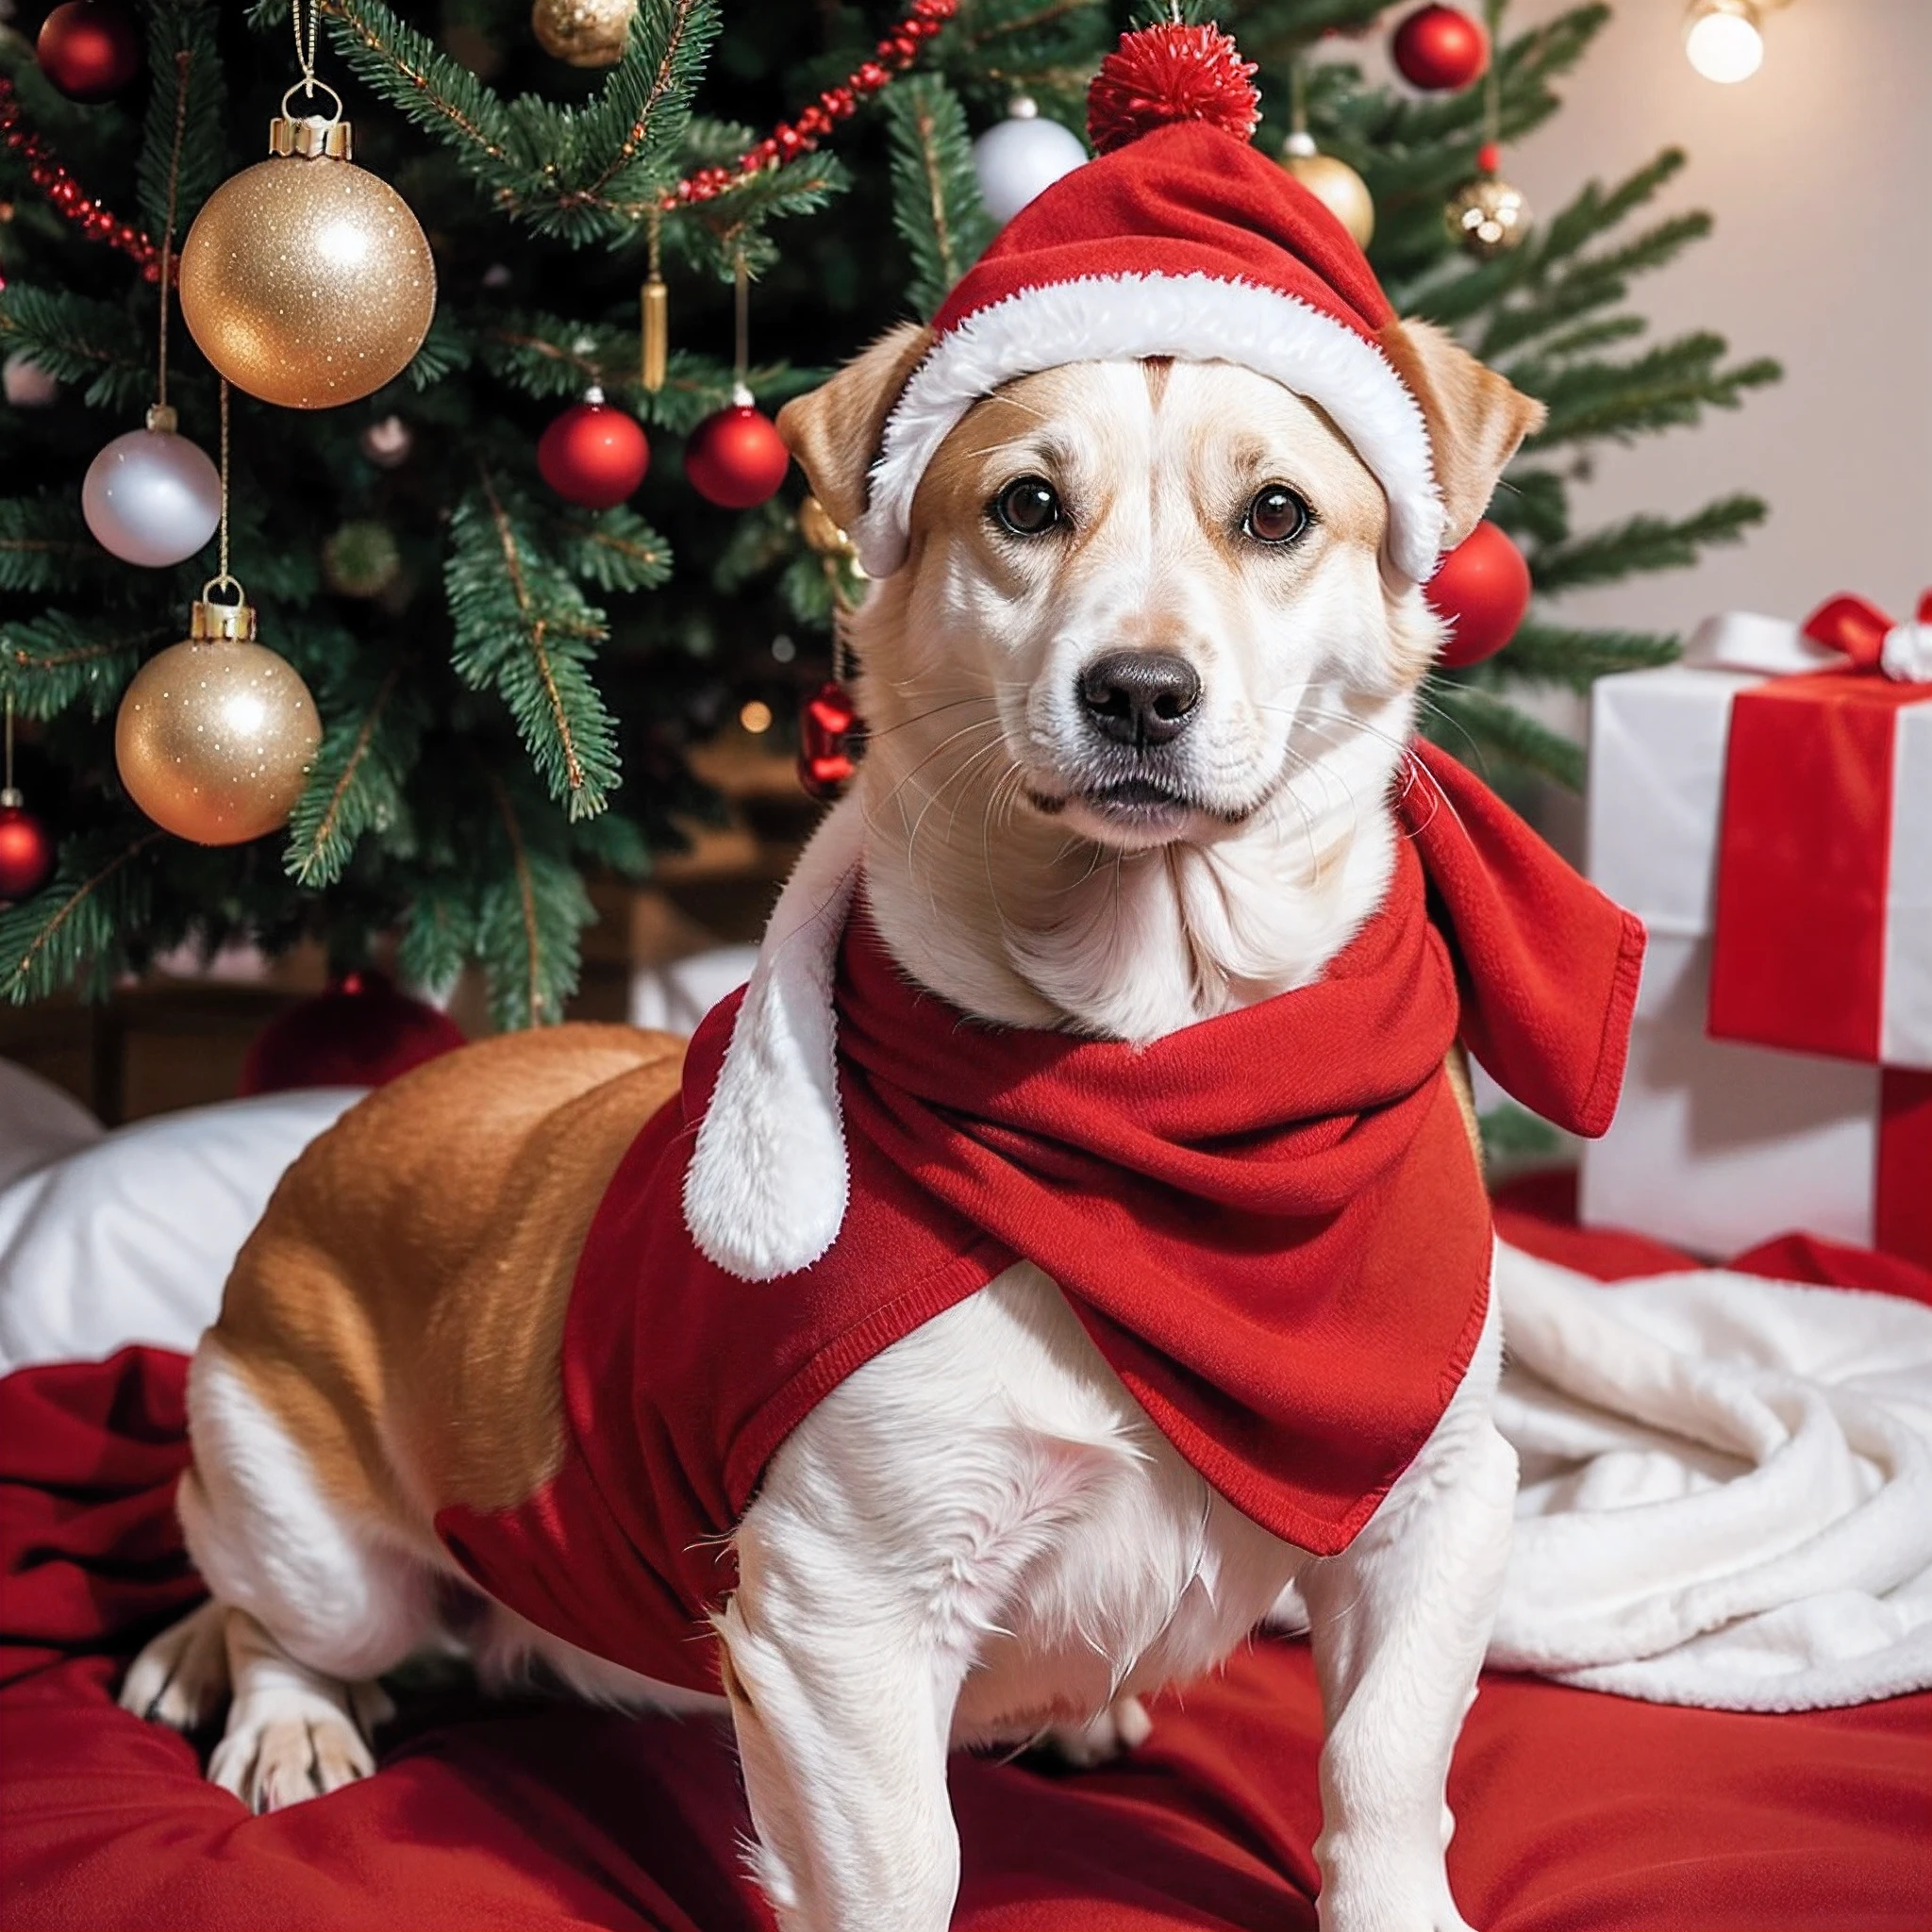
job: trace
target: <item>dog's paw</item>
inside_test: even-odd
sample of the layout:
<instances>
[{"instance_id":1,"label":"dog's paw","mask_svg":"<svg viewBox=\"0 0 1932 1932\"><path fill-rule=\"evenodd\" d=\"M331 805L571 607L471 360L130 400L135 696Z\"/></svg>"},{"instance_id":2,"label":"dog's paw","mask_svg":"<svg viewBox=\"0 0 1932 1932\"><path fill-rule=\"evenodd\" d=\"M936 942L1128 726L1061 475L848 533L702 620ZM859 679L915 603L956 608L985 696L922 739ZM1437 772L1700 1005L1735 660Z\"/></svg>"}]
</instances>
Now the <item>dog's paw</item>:
<instances>
[{"instance_id":1,"label":"dog's paw","mask_svg":"<svg viewBox=\"0 0 1932 1932\"><path fill-rule=\"evenodd\" d=\"M120 1707L142 1717L184 1731L194 1730L210 1719L229 1691L229 1671L225 1641L225 1607L211 1599L152 1641L137 1657L121 1687Z\"/></svg>"},{"instance_id":2,"label":"dog's paw","mask_svg":"<svg viewBox=\"0 0 1932 1932\"><path fill-rule=\"evenodd\" d=\"M1041 1740L1042 1746L1075 1767L1090 1768L1111 1759L1144 1743L1152 1731L1151 1720L1141 1701L1133 1695L1118 1699L1094 1718L1082 1724L1062 1724L1050 1726Z\"/></svg>"},{"instance_id":3,"label":"dog's paw","mask_svg":"<svg viewBox=\"0 0 1932 1932\"><path fill-rule=\"evenodd\" d=\"M347 1709L318 1692L288 1686L239 1700L231 1709L227 1729L208 1766L208 1779L239 1797L259 1815L330 1792L372 1774L376 1767L370 1743Z\"/></svg>"}]
</instances>

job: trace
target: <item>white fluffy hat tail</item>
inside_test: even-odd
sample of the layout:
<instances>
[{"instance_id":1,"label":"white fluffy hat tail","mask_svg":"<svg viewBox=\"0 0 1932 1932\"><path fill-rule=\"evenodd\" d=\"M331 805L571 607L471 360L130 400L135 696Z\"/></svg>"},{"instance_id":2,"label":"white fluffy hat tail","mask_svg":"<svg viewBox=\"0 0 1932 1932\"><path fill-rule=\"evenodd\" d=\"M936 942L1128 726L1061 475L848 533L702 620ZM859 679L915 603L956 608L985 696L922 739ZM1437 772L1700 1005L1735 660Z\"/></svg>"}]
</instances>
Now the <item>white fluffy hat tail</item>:
<instances>
[{"instance_id":1,"label":"white fluffy hat tail","mask_svg":"<svg viewBox=\"0 0 1932 1932\"><path fill-rule=\"evenodd\" d=\"M687 1174L683 1199L687 1227L700 1252L724 1271L748 1280L769 1280L808 1266L832 1247L843 1221L850 1188L837 1082L833 987L841 941L858 879L864 846L864 815L855 792L833 807L809 841L773 911Z\"/></svg>"}]
</instances>

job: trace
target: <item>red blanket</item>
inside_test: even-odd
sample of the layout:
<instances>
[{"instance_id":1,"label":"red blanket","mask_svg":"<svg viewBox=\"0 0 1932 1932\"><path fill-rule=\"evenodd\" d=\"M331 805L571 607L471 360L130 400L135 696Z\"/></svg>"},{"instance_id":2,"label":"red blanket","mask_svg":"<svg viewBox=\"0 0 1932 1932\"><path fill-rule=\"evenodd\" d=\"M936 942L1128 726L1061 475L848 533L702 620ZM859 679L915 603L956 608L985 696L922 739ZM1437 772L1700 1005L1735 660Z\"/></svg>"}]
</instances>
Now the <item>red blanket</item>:
<instances>
[{"instance_id":1,"label":"red blanket","mask_svg":"<svg viewBox=\"0 0 1932 1932\"><path fill-rule=\"evenodd\" d=\"M0 1386L0 1925L218 1932L220 1928L661 1928L661 1932L746 1932L770 1924L742 1874L738 1840L748 1828L727 1738L710 1723L625 1719L572 1706L490 1706L460 1695L416 1697L383 1741L381 1774L330 1797L259 1820L204 1780L192 1743L114 1709L111 1690L131 1650L197 1595L171 1518L172 1484L183 1462L180 1358L135 1349L108 1363L25 1371ZM1459 1823L1449 1863L1465 1912L1489 1932L1918 1932L1932 1923L1932 1695L1808 1716L1769 1717L1672 1709L1491 1674L1467 1722L1450 1785ZM1125 1762L1090 1773L956 1758L951 1775L965 1857L959 1932L1312 1932L1320 1704L1303 1645L1267 1641L1216 1680L1157 1705L1154 1739ZM1505 1235L1571 1264L1620 1274L1677 1264L1668 1251L1627 1238L1582 1236L1504 1213ZM1760 1257L1764 1271L1932 1296L1908 1270L1813 1243L1790 1243Z\"/></svg>"}]
</instances>

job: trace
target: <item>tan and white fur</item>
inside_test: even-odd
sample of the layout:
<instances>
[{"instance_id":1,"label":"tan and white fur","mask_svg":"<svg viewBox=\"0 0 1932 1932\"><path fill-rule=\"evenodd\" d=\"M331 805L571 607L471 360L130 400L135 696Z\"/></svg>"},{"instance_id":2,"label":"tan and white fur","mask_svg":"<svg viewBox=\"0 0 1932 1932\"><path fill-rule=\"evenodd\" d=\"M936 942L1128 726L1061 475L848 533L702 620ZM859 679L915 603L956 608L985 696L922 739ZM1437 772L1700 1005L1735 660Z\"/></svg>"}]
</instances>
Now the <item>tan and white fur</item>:
<instances>
[{"instance_id":1,"label":"tan and white fur","mask_svg":"<svg viewBox=\"0 0 1932 1932\"><path fill-rule=\"evenodd\" d=\"M1140 1041L1316 979L1378 904L1393 860L1392 793L1438 625L1385 556L1386 508L1374 479L1317 408L1240 367L1162 360L1078 364L1017 380L967 413L920 484L905 567L874 587L854 626L873 741L860 780L800 865L768 948L831 911L852 854L887 947L921 983L983 1019ZM716 1622L764 1886L787 1932L942 1932L959 1871L945 1776L950 1747L1052 1736L1075 1757L1098 1757L1146 1736L1145 1694L1212 1669L1282 1602L1305 1608L1326 1707L1320 1916L1328 1932L1445 1932L1463 1925L1444 1876L1446 1770L1486 1642L1507 1548L1516 1466L1490 1416L1501 1344L1493 1311L1473 1364L1431 1439L1347 1552L1320 1560L1276 1541L1218 1496L1147 1421L1045 1276L1024 1262L855 1372L782 1445L736 1532L740 1585ZM521 1501L561 1454L555 1368L572 1269L597 1199L631 1135L675 1083L677 1042L621 1028L570 1027L475 1045L372 1095L296 1163L242 1256L190 1379L194 1461L180 1492L184 1528L213 1601L144 1651L122 1692L128 1707L188 1725L232 1698L211 1777L265 1808L368 1774L380 1674L425 1646L465 1646L496 1679L540 1661L585 1695L676 1709L705 1704L577 1652L475 1594L432 1533L438 1507ZM1390 345L1427 420L1452 542L1472 526L1536 408L1432 330L1410 324ZM886 412L926 341L912 328L887 339L780 421L821 501L851 525ZM1119 723L1139 699L1089 675L1118 652L1182 660L1199 687L1157 742ZM991 508L1021 477L1050 484L1065 520L1035 536L1008 531ZM1290 489L1312 514L1290 542L1249 534L1246 509L1268 486ZM764 1126L809 1165L811 1121L788 1116ZM743 1174L747 1212L767 1177Z\"/></svg>"}]
</instances>

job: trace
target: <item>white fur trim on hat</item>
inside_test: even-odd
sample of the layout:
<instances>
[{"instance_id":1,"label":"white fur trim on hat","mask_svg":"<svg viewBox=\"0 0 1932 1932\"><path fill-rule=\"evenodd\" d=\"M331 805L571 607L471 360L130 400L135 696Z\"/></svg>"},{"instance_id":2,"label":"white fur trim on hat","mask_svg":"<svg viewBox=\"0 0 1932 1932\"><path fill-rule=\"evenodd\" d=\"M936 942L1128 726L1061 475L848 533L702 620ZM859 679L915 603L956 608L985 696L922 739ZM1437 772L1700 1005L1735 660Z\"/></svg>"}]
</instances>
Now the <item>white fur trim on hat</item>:
<instances>
[{"instance_id":1,"label":"white fur trim on hat","mask_svg":"<svg viewBox=\"0 0 1932 1932\"><path fill-rule=\"evenodd\" d=\"M969 316L940 338L910 379L887 422L882 451L870 477L868 507L854 529L861 564L872 576L890 575L906 558L911 504L924 473L942 441L974 403L1019 376L1076 362L1165 356L1191 361L1225 361L1252 369L1321 407L1380 482L1390 506L1389 559L1401 574L1420 583L1434 574L1444 523L1422 410L1390 362L1373 343L1343 324L1283 291L1196 273L1181 276L1137 275L1086 278L1026 289Z\"/></svg>"},{"instance_id":2,"label":"white fur trim on hat","mask_svg":"<svg viewBox=\"0 0 1932 1932\"><path fill-rule=\"evenodd\" d=\"M850 1188L837 1079L833 986L841 941L859 874L864 841L863 806L855 791L823 819L774 907L687 1172L683 1197L686 1224L698 1249L719 1268L746 1280L769 1280L808 1266L831 1248L842 1224Z\"/></svg>"}]
</instances>

